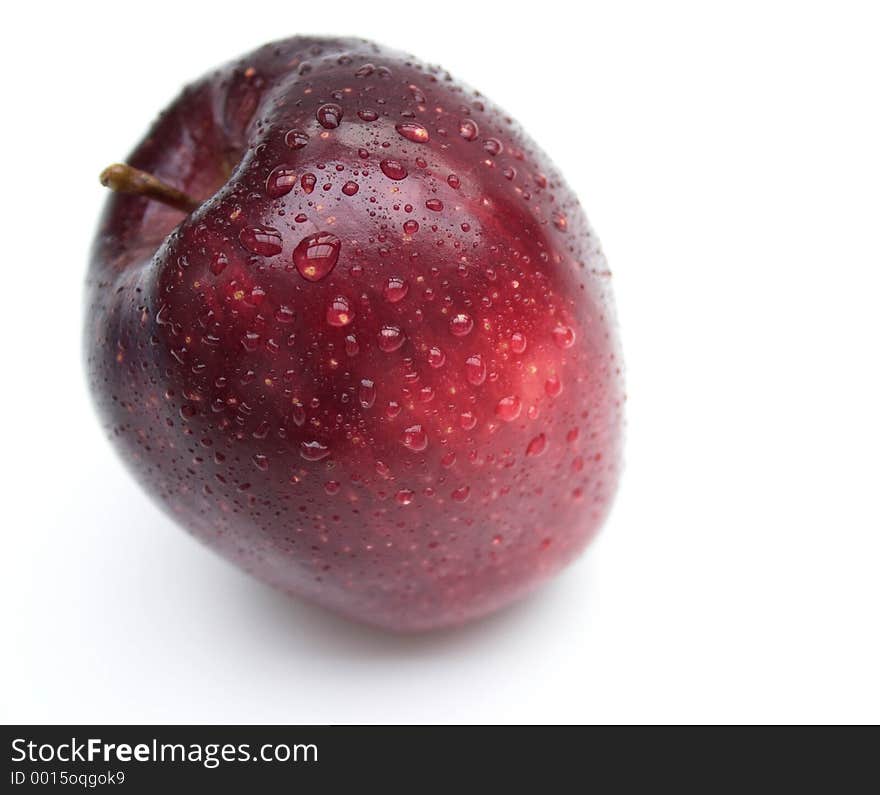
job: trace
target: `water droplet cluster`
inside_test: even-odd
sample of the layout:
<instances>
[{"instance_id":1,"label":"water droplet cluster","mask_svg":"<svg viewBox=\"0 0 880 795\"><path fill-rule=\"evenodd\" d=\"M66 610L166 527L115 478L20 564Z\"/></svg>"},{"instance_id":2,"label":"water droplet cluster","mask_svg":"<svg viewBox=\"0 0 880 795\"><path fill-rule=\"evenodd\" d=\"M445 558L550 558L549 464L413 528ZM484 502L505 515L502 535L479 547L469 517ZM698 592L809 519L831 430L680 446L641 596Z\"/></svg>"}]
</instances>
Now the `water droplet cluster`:
<instances>
[{"instance_id":1,"label":"water droplet cluster","mask_svg":"<svg viewBox=\"0 0 880 795\"><path fill-rule=\"evenodd\" d=\"M102 242L90 276L89 373L107 431L145 484L192 531L229 557L276 585L369 620L414 628L462 620L494 609L567 563L597 529L615 487L622 393L606 263L575 199L548 161L515 123L481 96L450 80L441 69L402 59L375 46L349 41L292 39L261 50L221 71L214 89L194 97L206 130L184 156L174 137L185 109L173 105L138 155L145 166L165 175L173 167L193 175L190 193L213 197L180 224L163 213L138 214L130 200L117 200L107 223L126 228L125 244Z\"/></svg>"}]
</instances>

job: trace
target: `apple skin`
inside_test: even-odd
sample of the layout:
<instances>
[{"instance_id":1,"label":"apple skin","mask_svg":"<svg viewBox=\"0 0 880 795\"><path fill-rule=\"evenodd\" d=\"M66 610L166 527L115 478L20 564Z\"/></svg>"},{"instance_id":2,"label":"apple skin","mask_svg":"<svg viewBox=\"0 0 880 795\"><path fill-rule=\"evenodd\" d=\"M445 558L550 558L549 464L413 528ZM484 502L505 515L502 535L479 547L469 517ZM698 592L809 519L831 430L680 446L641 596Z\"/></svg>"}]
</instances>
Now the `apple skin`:
<instances>
[{"instance_id":1,"label":"apple skin","mask_svg":"<svg viewBox=\"0 0 880 795\"><path fill-rule=\"evenodd\" d=\"M202 201L190 216L139 196L111 194L100 223L88 275L86 337L88 377L104 429L139 482L179 524L230 560L271 585L358 620L399 632L455 625L489 613L523 596L570 562L594 536L607 513L619 476L623 393L620 356L607 265L577 200L547 157L507 115L440 69L363 40L296 37L266 46L192 84L168 107L127 161Z\"/></svg>"}]
</instances>

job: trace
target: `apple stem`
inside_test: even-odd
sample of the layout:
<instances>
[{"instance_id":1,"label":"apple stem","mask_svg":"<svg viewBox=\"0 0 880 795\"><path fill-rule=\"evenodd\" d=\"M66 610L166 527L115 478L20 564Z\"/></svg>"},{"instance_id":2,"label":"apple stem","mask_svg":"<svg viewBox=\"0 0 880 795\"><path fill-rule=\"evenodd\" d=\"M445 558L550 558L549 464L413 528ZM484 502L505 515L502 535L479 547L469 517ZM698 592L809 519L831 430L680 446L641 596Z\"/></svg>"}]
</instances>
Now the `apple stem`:
<instances>
[{"instance_id":1,"label":"apple stem","mask_svg":"<svg viewBox=\"0 0 880 795\"><path fill-rule=\"evenodd\" d=\"M183 192L163 182L153 175L149 173L125 164L117 163L106 168L100 175L101 184L116 192L142 196L156 200L187 214L198 208L200 202Z\"/></svg>"}]
</instances>

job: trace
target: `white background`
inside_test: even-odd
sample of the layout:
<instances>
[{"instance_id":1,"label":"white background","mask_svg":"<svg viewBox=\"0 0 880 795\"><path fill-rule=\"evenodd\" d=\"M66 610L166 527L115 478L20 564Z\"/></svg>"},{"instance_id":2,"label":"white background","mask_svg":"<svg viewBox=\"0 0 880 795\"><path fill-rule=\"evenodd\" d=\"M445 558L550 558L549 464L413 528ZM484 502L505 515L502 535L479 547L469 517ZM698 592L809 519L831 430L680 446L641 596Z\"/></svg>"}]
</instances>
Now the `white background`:
<instances>
[{"instance_id":1,"label":"white background","mask_svg":"<svg viewBox=\"0 0 880 795\"><path fill-rule=\"evenodd\" d=\"M880 25L869 3L547 3L399 2L164 3L22 4L2 28L1 320L2 324L2 633L0 719L27 722L487 722L880 721L880 421L880 101ZM628 375L627 468L613 515L587 556L530 601L479 624L423 637L388 637L278 595L207 552L159 513L119 464L100 432L84 386L80 346L83 281L88 249L103 196L96 176L105 164L123 158L185 81L269 39L321 32L361 34L442 64L509 110L550 153L581 197L614 271Z\"/></svg>"}]
</instances>

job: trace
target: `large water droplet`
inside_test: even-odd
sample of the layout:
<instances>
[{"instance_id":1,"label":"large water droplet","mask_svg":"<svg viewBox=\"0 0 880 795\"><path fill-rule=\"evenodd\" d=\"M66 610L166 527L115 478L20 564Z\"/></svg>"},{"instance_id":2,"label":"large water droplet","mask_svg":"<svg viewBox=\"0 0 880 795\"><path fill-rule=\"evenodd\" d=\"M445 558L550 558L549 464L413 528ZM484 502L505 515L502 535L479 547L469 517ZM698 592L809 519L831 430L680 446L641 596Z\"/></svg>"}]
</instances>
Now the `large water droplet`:
<instances>
[{"instance_id":1,"label":"large water droplet","mask_svg":"<svg viewBox=\"0 0 880 795\"><path fill-rule=\"evenodd\" d=\"M427 359L430 366L435 369L443 366L446 360L446 355L441 349L435 346L429 349Z\"/></svg>"},{"instance_id":2,"label":"large water droplet","mask_svg":"<svg viewBox=\"0 0 880 795\"><path fill-rule=\"evenodd\" d=\"M287 132L284 139L286 145L290 148L296 150L303 148L309 143L309 136L304 132L298 129L294 129Z\"/></svg>"},{"instance_id":3,"label":"large water droplet","mask_svg":"<svg viewBox=\"0 0 880 795\"><path fill-rule=\"evenodd\" d=\"M574 344L576 336L574 331L571 327L564 325L560 325L553 329L553 339L558 348L565 349L569 348Z\"/></svg>"},{"instance_id":4,"label":"large water droplet","mask_svg":"<svg viewBox=\"0 0 880 795\"><path fill-rule=\"evenodd\" d=\"M269 464L267 456L263 454L255 454L252 459L254 464L258 470L263 471L268 471Z\"/></svg>"},{"instance_id":5,"label":"large water droplet","mask_svg":"<svg viewBox=\"0 0 880 795\"><path fill-rule=\"evenodd\" d=\"M546 436L542 433L532 439L529 443L526 450L526 455L533 457L541 455L546 450Z\"/></svg>"},{"instance_id":6,"label":"large water droplet","mask_svg":"<svg viewBox=\"0 0 880 795\"><path fill-rule=\"evenodd\" d=\"M473 319L467 313L462 312L454 314L449 323L450 332L455 336L460 337L465 336L472 331L474 324Z\"/></svg>"},{"instance_id":7,"label":"large water droplet","mask_svg":"<svg viewBox=\"0 0 880 795\"><path fill-rule=\"evenodd\" d=\"M280 305L276 310L274 314L276 321L282 324L291 324L295 319L295 313L293 309L285 305Z\"/></svg>"},{"instance_id":8,"label":"large water droplet","mask_svg":"<svg viewBox=\"0 0 880 795\"><path fill-rule=\"evenodd\" d=\"M404 122L396 125L395 129L400 135L410 141L417 143L426 143L429 139L429 132L423 125L413 122Z\"/></svg>"},{"instance_id":9,"label":"large water droplet","mask_svg":"<svg viewBox=\"0 0 880 795\"><path fill-rule=\"evenodd\" d=\"M483 148L489 155L495 156L501 153L503 149L501 142L494 138L487 138L483 143Z\"/></svg>"},{"instance_id":10,"label":"large water droplet","mask_svg":"<svg viewBox=\"0 0 880 795\"><path fill-rule=\"evenodd\" d=\"M260 334L254 331L247 331L241 338L241 343L244 349L249 352L255 352L259 346L260 340Z\"/></svg>"},{"instance_id":11,"label":"large water droplet","mask_svg":"<svg viewBox=\"0 0 880 795\"><path fill-rule=\"evenodd\" d=\"M417 424L409 427L404 430L401 439L403 445L408 449L415 452L420 452L426 449L428 442L428 437L422 426Z\"/></svg>"},{"instance_id":12,"label":"large water droplet","mask_svg":"<svg viewBox=\"0 0 880 795\"><path fill-rule=\"evenodd\" d=\"M460 178L454 174L450 174L447 178L448 185L454 189L458 189L460 186Z\"/></svg>"},{"instance_id":13,"label":"large water droplet","mask_svg":"<svg viewBox=\"0 0 880 795\"><path fill-rule=\"evenodd\" d=\"M451 494L451 498L455 501L461 503L467 501L470 495L470 487L465 485L455 489Z\"/></svg>"},{"instance_id":14,"label":"large water droplet","mask_svg":"<svg viewBox=\"0 0 880 795\"><path fill-rule=\"evenodd\" d=\"M302 458L308 461L319 461L326 457L330 454L330 450L328 446L318 441L303 441L300 445L300 454Z\"/></svg>"},{"instance_id":15,"label":"large water droplet","mask_svg":"<svg viewBox=\"0 0 880 795\"><path fill-rule=\"evenodd\" d=\"M442 201L438 199L430 199L425 202L426 208L430 210L435 212L439 212L443 210L444 206Z\"/></svg>"},{"instance_id":16,"label":"large water droplet","mask_svg":"<svg viewBox=\"0 0 880 795\"><path fill-rule=\"evenodd\" d=\"M311 173L307 173L302 176L300 181L304 192L307 194L311 194L316 186L317 180L316 176Z\"/></svg>"},{"instance_id":17,"label":"large water droplet","mask_svg":"<svg viewBox=\"0 0 880 795\"><path fill-rule=\"evenodd\" d=\"M405 179L408 175L407 169L398 161L390 159L383 159L380 163L380 168L385 176L392 180L399 181Z\"/></svg>"},{"instance_id":18,"label":"large water droplet","mask_svg":"<svg viewBox=\"0 0 880 795\"><path fill-rule=\"evenodd\" d=\"M279 166L272 170L267 178L266 187L267 194L272 198L279 198L290 192L296 184L296 173L291 169L284 166Z\"/></svg>"},{"instance_id":19,"label":"large water droplet","mask_svg":"<svg viewBox=\"0 0 880 795\"><path fill-rule=\"evenodd\" d=\"M343 327L349 325L354 318L354 313L350 306L348 299L342 296L337 296L331 302L327 309L326 316L326 320L329 325L336 327Z\"/></svg>"},{"instance_id":20,"label":"large water droplet","mask_svg":"<svg viewBox=\"0 0 880 795\"><path fill-rule=\"evenodd\" d=\"M383 291L384 299L391 303L396 303L404 299L408 293L409 285L402 277L392 276L387 281Z\"/></svg>"},{"instance_id":21,"label":"large water droplet","mask_svg":"<svg viewBox=\"0 0 880 795\"><path fill-rule=\"evenodd\" d=\"M517 419L520 415L522 406L519 396L507 396L499 400L495 409L495 413L498 418L506 422L511 422Z\"/></svg>"},{"instance_id":22,"label":"large water droplet","mask_svg":"<svg viewBox=\"0 0 880 795\"><path fill-rule=\"evenodd\" d=\"M563 388L562 383L559 377L555 375L551 375L545 382L545 391L548 396L552 397L556 397L560 395Z\"/></svg>"},{"instance_id":23,"label":"large water droplet","mask_svg":"<svg viewBox=\"0 0 880 795\"><path fill-rule=\"evenodd\" d=\"M274 256L282 251L282 241L280 233L276 229L266 226L253 226L242 228L239 234L239 239L242 245L250 252L263 256Z\"/></svg>"},{"instance_id":24,"label":"large water droplet","mask_svg":"<svg viewBox=\"0 0 880 795\"><path fill-rule=\"evenodd\" d=\"M343 185L342 190L343 194L350 197L358 193L359 189L359 183L352 181L348 181Z\"/></svg>"},{"instance_id":25,"label":"large water droplet","mask_svg":"<svg viewBox=\"0 0 880 795\"><path fill-rule=\"evenodd\" d=\"M228 257L222 252L218 252L213 258L210 267L211 272L216 276L220 275L228 264Z\"/></svg>"},{"instance_id":26,"label":"large water droplet","mask_svg":"<svg viewBox=\"0 0 880 795\"><path fill-rule=\"evenodd\" d=\"M462 120L459 127L459 133L461 137L468 141L473 141L479 136L479 129L477 123L467 117L466 119Z\"/></svg>"},{"instance_id":27,"label":"large water droplet","mask_svg":"<svg viewBox=\"0 0 880 795\"><path fill-rule=\"evenodd\" d=\"M391 325L385 325L380 329L377 340L377 343L380 350L387 353L393 352L401 348L404 343L406 338L404 333L399 327Z\"/></svg>"},{"instance_id":28,"label":"large water droplet","mask_svg":"<svg viewBox=\"0 0 880 795\"><path fill-rule=\"evenodd\" d=\"M293 261L301 276L311 282L316 282L326 277L333 269L337 263L341 247L341 242L339 238L329 232L318 232L304 238L296 247L293 253Z\"/></svg>"},{"instance_id":29,"label":"large water droplet","mask_svg":"<svg viewBox=\"0 0 880 795\"><path fill-rule=\"evenodd\" d=\"M412 235L416 233L419 229L419 225L417 221L411 219L404 222L403 226L404 232L408 235Z\"/></svg>"},{"instance_id":30,"label":"large water droplet","mask_svg":"<svg viewBox=\"0 0 880 795\"><path fill-rule=\"evenodd\" d=\"M413 491L408 489L400 489L395 496L396 501L399 505L404 506L411 504L415 495Z\"/></svg>"},{"instance_id":31,"label":"large water droplet","mask_svg":"<svg viewBox=\"0 0 880 795\"><path fill-rule=\"evenodd\" d=\"M316 118L324 129L334 129L338 127L341 122L343 115L343 110L340 105L333 103L327 103L320 106L316 112Z\"/></svg>"},{"instance_id":32,"label":"large water droplet","mask_svg":"<svg viewBox=\"0 0 880 795\"><path fill-rule=\"evenodd\" d=\"M358 399L362 408L367 409L371 408L374 404L376 399L377 393L376 387L374 381L370 379L365 378L361 380L358 393Z\"/></svg>"},{"instance_id":33,"label":"large water droplet","mask_svg":"<svg viewBox=\"0 0 880 795\"><path fill-rule=\"evenodd\" d=\"M510 343L511 349L514 353L519 354L523 353L526 349L527 345L527 340L524 334L520 332L516 332L512 334Z\"/></svg>"},{"instance_id":34,"label":"large water droplet","mask_svg":"<svg viewBox=\"0 0 880 795\"><path fill-rule=\"evenodd\" d=\"M465 368L468 382L475 386L482 385L485 381L487 373L487 369L482 357L478 354L473 354L466 359Z\"/></svg>"}]
</instances>

